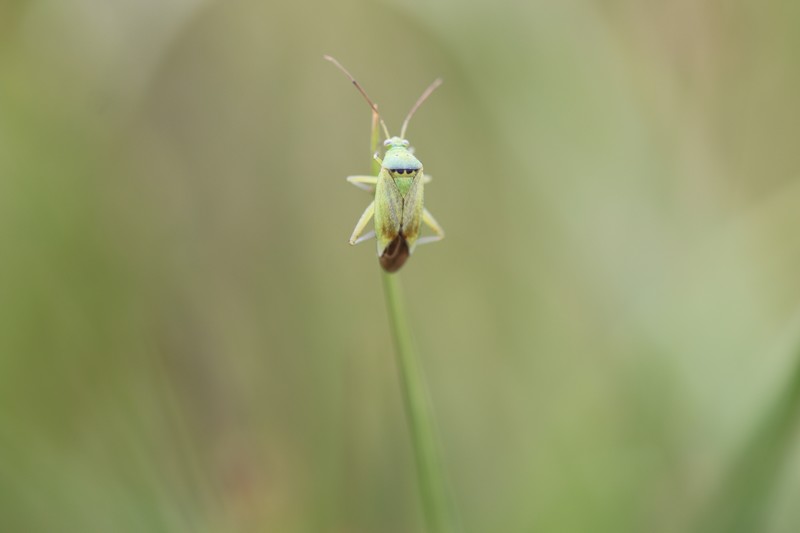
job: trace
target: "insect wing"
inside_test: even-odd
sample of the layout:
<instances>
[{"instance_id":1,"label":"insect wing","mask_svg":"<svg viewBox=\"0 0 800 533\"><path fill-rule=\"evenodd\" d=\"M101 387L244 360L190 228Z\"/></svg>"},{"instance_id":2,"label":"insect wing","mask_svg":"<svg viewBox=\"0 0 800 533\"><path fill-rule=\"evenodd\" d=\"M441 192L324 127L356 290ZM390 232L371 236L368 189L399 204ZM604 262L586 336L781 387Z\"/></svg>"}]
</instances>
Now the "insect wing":
<instances>
[{"instance_id":1,"label":"insect wing","mask_svg":"<svg viewBox=\"0 0 800 533\"><path fill-rule=\"evenodd\" d=\"M377 241L377 254L381 255L400 233L403 214L403 198L396 186L388 170L384 169L379 174L376 189L374 223Z\"/></svg>"},{"instance_id":2,"label":"insect wing","mask_svg":"<svg viewBox=\"0 0 800 533\"><path fill-rule=\"evenodd\" d=\"M403 212L401 226L401 230L407 241L409 246L410 252L413 252L417 239L419 238L423 211L423 193L424 189L423 180L423 173L421 169L415 177L413 182L406 194L403 204Z\"/></svg>"}]
</instances>

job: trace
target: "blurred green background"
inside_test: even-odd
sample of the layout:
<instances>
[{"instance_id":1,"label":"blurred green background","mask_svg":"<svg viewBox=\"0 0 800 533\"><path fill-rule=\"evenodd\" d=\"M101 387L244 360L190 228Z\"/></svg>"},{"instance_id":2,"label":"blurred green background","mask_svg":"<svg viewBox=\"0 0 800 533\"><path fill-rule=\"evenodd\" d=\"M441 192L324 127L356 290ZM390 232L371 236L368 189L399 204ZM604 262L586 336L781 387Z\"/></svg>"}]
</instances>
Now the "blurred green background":
<instances>
[{"instance_id":1,"label":"blurred green background","mask_svg":"<svg viewBox=\"0 0 800 533\"><path fill-rule=\"evenodd\" d=\"M350 248L346 241L369 197L344 182L344 176L369 172L369 109L323 54L333 54L365 85L394 134L417 95L438 75L446 81L412 120L408 135L433 179L425 202L447 231L446 241L419 249L400 274L438 418L449 478L466 532L614 532L725 531L795 532L800 530L800 456L795 443L799 377L792 376L800 354L800 103L800 2L595 0L456 2L342 0L334 3L173 0L2 0L0 12L0 532L414 532L423 527L373 244Z\"/></svg>"}]
</instances>

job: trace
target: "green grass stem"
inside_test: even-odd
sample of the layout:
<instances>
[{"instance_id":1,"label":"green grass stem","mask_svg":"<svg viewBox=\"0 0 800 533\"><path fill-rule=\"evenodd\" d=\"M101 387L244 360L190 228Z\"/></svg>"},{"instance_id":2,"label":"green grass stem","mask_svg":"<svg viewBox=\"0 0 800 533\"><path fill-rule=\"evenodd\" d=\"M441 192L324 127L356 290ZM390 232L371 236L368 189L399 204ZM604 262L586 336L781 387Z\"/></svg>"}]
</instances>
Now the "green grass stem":
<instances>
[{"instance_id":1,"label":"green grass stem","mask_svg":"<svg viewBox=\"0 0 800 533\"><path fill-rule=\"evenodd\" d=\"M394 342L398 368L405 409L410 431L418 476L419 488L428 531L432 533L442 533L455 531L446 489L447 485L440 459L437 432L423 371L412 338L401 297L398 275L382 272L382 276L390 325Z\"/></svg>"}]
</instances>

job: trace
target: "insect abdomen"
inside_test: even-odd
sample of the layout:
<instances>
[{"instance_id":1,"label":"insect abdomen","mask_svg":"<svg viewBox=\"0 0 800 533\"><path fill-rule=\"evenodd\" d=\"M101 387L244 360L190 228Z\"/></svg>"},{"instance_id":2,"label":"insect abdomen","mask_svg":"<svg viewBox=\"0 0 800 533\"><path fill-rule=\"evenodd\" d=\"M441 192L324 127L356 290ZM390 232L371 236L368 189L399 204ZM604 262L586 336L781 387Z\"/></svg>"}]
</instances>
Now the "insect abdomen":
<instances>
[{"instance_id":1,"label":"insect abdomen","mask_svg":"<svg viewBox=\"0 0 800 533\"><path fill-rule=\"evenodd\" d=\"M401 232L397 235L384 250L379 259L381 267L386 271L392 273L400 269L408 258L410 253L407 241Z\"/></svg>"}]
</instances>

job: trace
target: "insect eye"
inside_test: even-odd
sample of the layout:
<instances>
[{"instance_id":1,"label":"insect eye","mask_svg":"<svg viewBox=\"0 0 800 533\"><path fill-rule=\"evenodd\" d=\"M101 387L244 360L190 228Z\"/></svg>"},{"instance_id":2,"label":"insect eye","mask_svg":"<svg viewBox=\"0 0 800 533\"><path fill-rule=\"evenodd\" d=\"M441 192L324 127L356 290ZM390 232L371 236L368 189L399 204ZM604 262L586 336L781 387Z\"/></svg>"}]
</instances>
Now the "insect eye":
<instances>
[{"instance_id":1,"label":"insect eye","mask_svg":"<svg viewBox=\"0 0 800 533\"><path fill-rule=\"evenodd\" d=\"M405 140L402 141L403 146L409 146L409 141Z\"/></svg>"}]
</instances>

